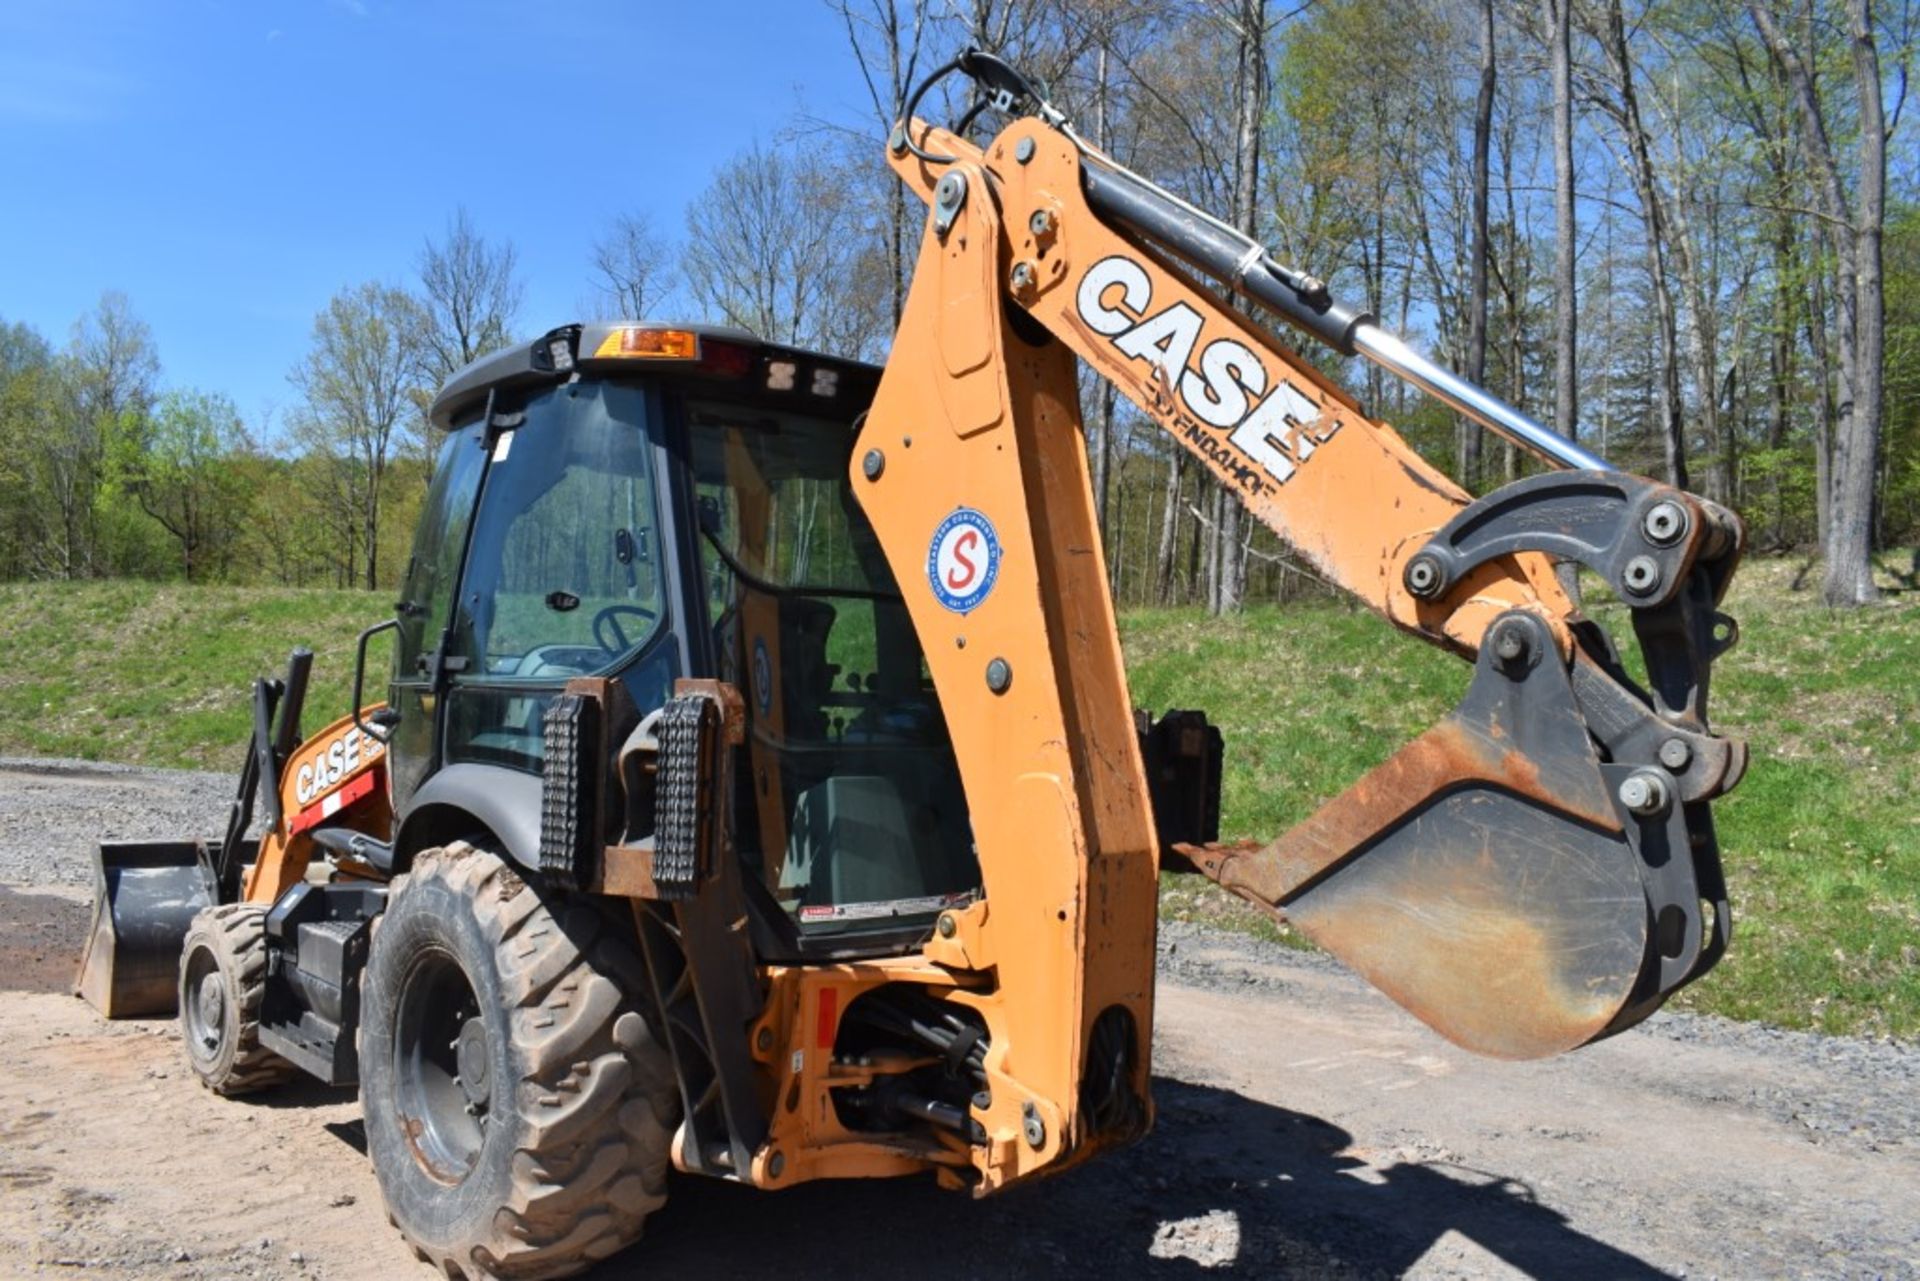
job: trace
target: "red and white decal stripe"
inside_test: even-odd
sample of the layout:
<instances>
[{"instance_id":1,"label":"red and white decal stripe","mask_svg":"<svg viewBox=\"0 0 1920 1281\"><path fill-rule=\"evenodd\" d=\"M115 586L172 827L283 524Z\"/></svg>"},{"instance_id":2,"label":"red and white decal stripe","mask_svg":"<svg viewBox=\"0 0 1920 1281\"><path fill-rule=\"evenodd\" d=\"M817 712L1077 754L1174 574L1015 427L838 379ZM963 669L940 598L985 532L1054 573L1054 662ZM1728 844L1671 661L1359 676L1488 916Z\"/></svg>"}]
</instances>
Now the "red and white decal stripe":
<instances>
[{"instance_id":1,"label":"red and white decal stripe","mask_svg":"<svg viewBox=\"0 0 1920 1281\"><path fill-rule=\"evenodd\" d=\"M289 823L288 832L289 837L314 827L368 796L374 789L379 769L369 769L299 812Z\"/></svg>"}]
</instances>

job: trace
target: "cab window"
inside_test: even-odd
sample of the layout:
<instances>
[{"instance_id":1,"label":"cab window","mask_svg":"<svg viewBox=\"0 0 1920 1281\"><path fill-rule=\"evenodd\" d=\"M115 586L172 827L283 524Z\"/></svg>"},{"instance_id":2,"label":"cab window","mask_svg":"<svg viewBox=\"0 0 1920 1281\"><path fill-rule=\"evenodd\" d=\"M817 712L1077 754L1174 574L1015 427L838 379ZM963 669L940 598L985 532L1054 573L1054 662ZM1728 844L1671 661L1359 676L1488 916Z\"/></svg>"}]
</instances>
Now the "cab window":
<instances>
[{"instance_id":1,"label":"cab window","mask_svg":"<svg viewBox=\"0 0 1920 1281\"><path fill-rule=\"evenodd\" d=\"M449 697L448 757L539 768L543 713L553 694L570 678L619 668L662 633L664 612L653 454L644 389L630 385L584 381L551 389L532 399L495 439L455 615L455 652L466 660Z\"/></svg>"}]
</instances>

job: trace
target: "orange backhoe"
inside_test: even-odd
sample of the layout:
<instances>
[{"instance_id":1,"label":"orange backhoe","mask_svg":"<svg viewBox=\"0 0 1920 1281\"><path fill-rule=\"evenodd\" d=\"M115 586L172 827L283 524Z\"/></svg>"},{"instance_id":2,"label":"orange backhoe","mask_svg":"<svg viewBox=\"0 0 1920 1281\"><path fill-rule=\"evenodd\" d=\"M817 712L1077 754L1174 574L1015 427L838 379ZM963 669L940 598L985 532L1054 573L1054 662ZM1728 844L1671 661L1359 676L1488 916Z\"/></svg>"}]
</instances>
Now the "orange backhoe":
<instances>
[{"instance_id":1,"label":"orange backhoe","mask_svg":"<svg viewBox=\"0 0 1920 1281\"><path fill-rule=\"evenodd\" d=\"M984 1195L1138 1137L1148 1127L1157 891L1161 869L1198 872L1301 929L1446 1037L1484 1054L1523 1059L1570 1050L1630 1026L1720 959L1731 925L1709 805L1739 779L1745 750L1707 726L1708 670L1735 635L1719 605L1744 542L1739 521L1714 503L1611 467L1423 358L1236 231L1104 156L1010 66L971 52L952 63L1010 123L985 146L906 114L889 143L894 170L930 207L906 310L883 369L771 344L738 331L641 323L570 325L483 359L451 379L430 410L445 437L396 616L362 634L353 711L301 741L307 656L255 690L255 736L223 839L106 848L82 990L109 1015L177 1011L189 1063L209 1088L244 1094L299 1071L360 1088L369 1147L393 1220L421 1255L453 1275L545 1278L578 1270L633 1241L665 1195L668 1166L778 1190L809 1179L920 1174ZM1455 711L1271 845L1219 843L1220 736L1197 711L1137 718L1128 693L1081 432L1075 361L1115 385L1326 578L1470 667ZM1264 326L1270 322L1381 365L1541 457L1551 468L1474 500ZM1571 592L1578 573L1625 605L1640 652L1631 665ZM361 697L368 641L387 631L396 655L384 702Z\"/></svg>"}]
</instances>

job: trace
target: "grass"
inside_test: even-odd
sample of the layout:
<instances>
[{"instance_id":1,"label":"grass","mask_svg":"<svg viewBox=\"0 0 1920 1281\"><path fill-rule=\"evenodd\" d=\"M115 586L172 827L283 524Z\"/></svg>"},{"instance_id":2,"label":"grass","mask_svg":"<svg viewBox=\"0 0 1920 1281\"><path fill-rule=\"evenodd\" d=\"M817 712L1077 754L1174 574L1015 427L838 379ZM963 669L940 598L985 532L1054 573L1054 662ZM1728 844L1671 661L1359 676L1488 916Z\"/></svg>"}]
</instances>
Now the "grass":
<instances>
[{"instance_id":1,"label":"grass","mask_svg":"<svg viewBox=\"0 0 1920 1281\"><path fill-rule=\"evenodd\" d=\"M1678 1002L1703 1011L1831 1032L1920 1037L1920 736L1920 606L1911 592L1878 609L1841 613L1821 608L1814 584L1796 588L1797 564L1758 560L1744 567L1727 608L1742 622L1742 643L1717 666L1712 708L1717 729L1750 739L1753 761L1741 787L1715 808L1737 919L1733 954ZM0 752L224 770L237 767L247 732L246 680L281 668L293 643L316 649L310 725L345 711L355 633L389 609L388 597L368 593L93 583L0 586ZM1227 735L1223 836L1272 838L1446 714L1465 686L1468 669L1456 659L1408 641L1362 610L1323 601L1214 621L1190 610L1133 610L1122 619L1135 703L1149 708L1204 707ZM1195 877L1167 877L1161 900L1166 914L1298 943L1284 930ZM371 661L384 673L385 648Z\"/></svg>"},{"instance_id":2,"label":"grass","mask_svg":"<svg viewBox=\"0 0 1920 1281\"><path fill-rule=\"evenodd\" d=\"M361 592L258 588L207 588L117 581L64 584L0 584L0 755L44 755L168 767L233 770L240 766L250 729L249 682L258 675L284 673L289 650L305 643L316 655L304 721L314 728L348 710L355 637L362 628L391 614L391 595ZM383 636L368 657L377 696L383 693L391 653Z\"/></svg>"}]
</instances>

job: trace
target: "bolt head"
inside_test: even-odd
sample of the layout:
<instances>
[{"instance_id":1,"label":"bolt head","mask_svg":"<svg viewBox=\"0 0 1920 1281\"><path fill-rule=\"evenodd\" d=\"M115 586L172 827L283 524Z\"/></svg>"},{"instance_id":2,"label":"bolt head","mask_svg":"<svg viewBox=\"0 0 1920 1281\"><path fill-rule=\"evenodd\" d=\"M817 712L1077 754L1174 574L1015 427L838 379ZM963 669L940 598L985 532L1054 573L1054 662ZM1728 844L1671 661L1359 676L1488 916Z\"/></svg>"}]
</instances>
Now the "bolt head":
<instances>
[{"instance_id":1,"label":"bolt head","mask_svg":"<svg viewBox=\"0 0 1920 1281\"><path fill-rule=\"evenodd\" d=\"M1024 1105L1022 1128L1024 1137L1031 1147L1037 1149L1043 1146L1046 1138L1046 1127L1032 1103Z\"/></svg>"},{"instance_id":2,"label":"bolt head","mask_svg":"<svg viewBox=\"0 0 1920 1281\"><path fill-rule=\"evenodd\" d=\"M1663 766L1675 771L1683 769L1690 763L1692 752L1689 744L1684 740L1676 737L1664 741L1659 749L1658 756Z\"/></svg>"},{"instance_id":3,"label":"bolt head","mask_svg":"<svg viewBox=\"0 0 1920 1281\"><path fill-rule=\"evenodd\" d=\"M942 938L953 938L957 932L957 921L951 913L943 913L938 917L936 925L937 931Z\"/></svg>"},{"instance_id":4,"label":"bolt head","mask_svg":"<svg viewBox=\"0 0 1920 1281\"><path fill-rule=\"evenodd\" d=\"M986 671L986 683L991 692L998 694L1004 694L1011 684L1011 666L1004 658L996 657L989 662Z\"/></svg>"},{"instance_id":5,"label":"bolt head","mask_svg":"<svg viewBox=\"0 0 1920 1281\"><path fill-rule=\"evenodd\" d=\"M1667 788L1663 779L1656 773L1644 771L1629 776L1621 783L1617 794L1621 804L1636 815L1652 816L1664 811L1667 805Z\"/></svg>"},{"instance_id":6,"label":"bolt head","mask_svg":"<svg viewBox=\"0 0 1920 1281\"><path fill-rule=\"evenodd\" d=\"M863 476L870 481L875 481L880 478L884 470L885 464L884 454L879 449L871 449L863 456L862 463Z\"/></svg>"},{"instance_id":7,"label":"bolt head","mask_svg":"<svg viewBox=\"0 0 1920 1281\"><path fill-rule=\"evenodd\" d=\"M1029 163L1035 154L1035 144L1032 138L1028 137L1019 140L1015 149L1016 160L1023 165Z\"/></svg>"},{"instance_id":8,"label":"bolt head","mask_svg":"<svg viewBox=\"0 0 1920 1281\"><path fill-rule=\"evenodd\" d=\"M890 133L888 145L891 152L896 155L904 154L907 149L907 133L905 123L901 122L895 125Z\"/></svg>"},{"instance_id":9,"label":"bolt head","mask_svg":"<svg viewBox=\"0 0 1920 1281\"><path fill-rule=\"evenodd\" d=\"M1053 230L1054 224L1054 216L1049 209L1037 209L1031 215L1029 224L1030 230L1036 237L1045 236Z\"/></svg>"},{"instance_id":10,"label":"bolt head","mask_svg":"<svg viewBox=\"0 0 1920 1281\"><path fill-rule=\"evenodd\" d=\"M1633 558L1627 563L1622 576L1624 586L1629 593L1638 596L1650 595L1657 590L1661 582L1660 566L1651 556L1640 555Z\"/></svg>"},{"instance_id":11,"label":"bolt head","mask_svg":"<svg viewBox=\"0 0 1920 1281\"><path fill-rule=\"evenodd\" d=\"M1418 597L1427 598L1437 593L1441 579L1441 571L1437 559L1425 554L1413 558L1408 564L1404 573L1404 581L1408 591Z\"/></svg>"},{"instance_id":12,"label":"bolt head","mask_svg":"<svg viewBox=\"0 0 1920 1281\"><path fill-rule=\"evenodd\" d=\"M784 1154L777 1150L770 1155L767 1165L767 1170L769 1177L777 1179L783 1175L785 1164Z\"/></svg>"},{"instance_id":13,"label":"bolt head","mask_svg":"<svg viewBox=\"0 0 1920 1281\"><path fill-rule=\"evenodd\" d=\"M1011 287L1017 292L1024 292L1031 289L1035 283L1036 275L1032 264L1022 260L1013 267L1010 278Z\"/></svg>"},{"instance_id":14,"label":"bolt head","mask_svg":"<svg viewBox=\"0 0 1920 1281\"><path fill-rule=\"evenodd\" d=\"M770 1027L762 1027L757 1034L756 1041L757 1048L763 1052L771 1049L773 1044L773 1033Z\"/></svg>"},{"instance_id":15,"label":"bolt head","mask_svg":"<svg viewBox=\"0 0 1920 1281\"><path fill-rule=\"evenodd\" d=\"M1497 657L1505 663L1514 663L1525 658L1529 649L1528 638L1524 624L1510 621L1497 630L1494 639L1494 650Z\"/></svg>"},{"instance_id":16,"label":"bolt head","mask_svg":"<svg viewBox=\"0 0 1920 1281\"><path fill-rule=\"evenodd\" d=\"M1673 544L1686 534L1689 522L1686 512L1680 505L1670 500L1655 503L1645 514L1642 521L1642 532L1648 540L1657 546L1665 547Z\"/></svg>"}]
</instances>

